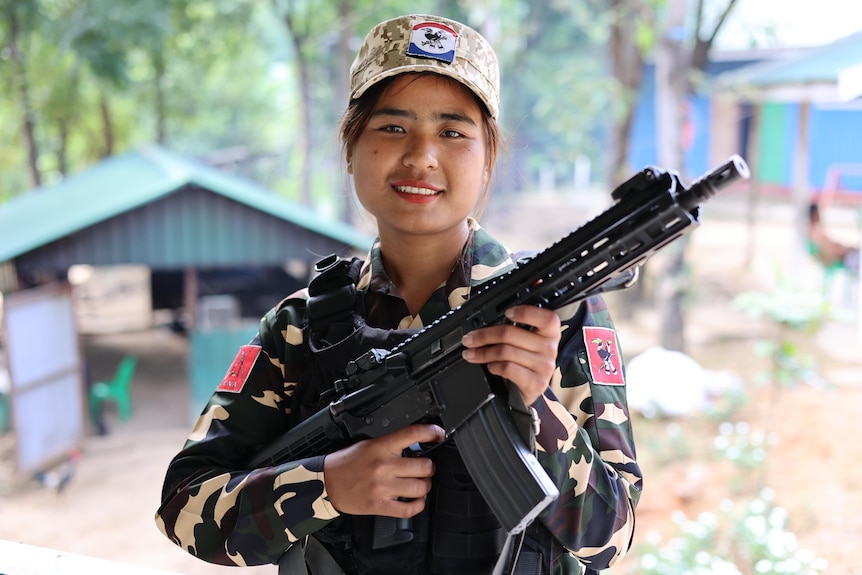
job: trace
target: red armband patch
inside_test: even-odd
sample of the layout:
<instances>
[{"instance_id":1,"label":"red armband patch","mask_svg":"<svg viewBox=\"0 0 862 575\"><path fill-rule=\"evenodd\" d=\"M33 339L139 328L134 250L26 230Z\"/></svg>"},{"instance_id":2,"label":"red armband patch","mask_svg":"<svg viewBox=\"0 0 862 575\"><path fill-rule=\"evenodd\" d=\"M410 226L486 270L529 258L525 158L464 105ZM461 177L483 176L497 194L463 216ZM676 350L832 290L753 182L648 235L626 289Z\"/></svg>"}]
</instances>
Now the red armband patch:
<instances>
[{"instance_id":1,"label":"red armband patch","mask_svg":"<svg viewBox=\"0 0 862 575\"><path fill-rule=\"evenodd\" d=\"M238 393L241 391L261 350L259 346L246 345L241 347L222 381L215 391Z\"/></svg>"},{"instance_id":2,"label":"red armband patch","mask_svg":"<svg viewBox=\"0 0 862 575\"><path fill-rule=\"evenodd\" d=\"M615 385L625 385L621 356L618 349L616 333L614 329L602 327L589 326L583 328L584 341L586 347L590 372L594 382L598 384Z\"/></svg>"}]
</instances>

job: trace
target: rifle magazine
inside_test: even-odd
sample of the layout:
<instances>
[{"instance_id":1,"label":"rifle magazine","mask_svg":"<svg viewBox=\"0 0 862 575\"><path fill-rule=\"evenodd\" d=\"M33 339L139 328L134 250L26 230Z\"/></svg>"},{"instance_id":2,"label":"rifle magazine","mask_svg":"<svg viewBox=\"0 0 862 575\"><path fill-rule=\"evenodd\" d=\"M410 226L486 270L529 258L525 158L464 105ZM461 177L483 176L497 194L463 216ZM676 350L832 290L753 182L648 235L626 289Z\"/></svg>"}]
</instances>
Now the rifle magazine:
<instances>
[{"instance_id":1,"label":"rifle magazine","mask_svg":"<svg viewBox=\"0 0 862 575\"><path fill-rule=\"evenodd\" d=\"M515 426L506 401L495 395L491 400L484 404L452 434L469 473L503 527L510 533L520 533L551 503L559 496L559 491L527 445Z\"/></svg>"}]
</instances>

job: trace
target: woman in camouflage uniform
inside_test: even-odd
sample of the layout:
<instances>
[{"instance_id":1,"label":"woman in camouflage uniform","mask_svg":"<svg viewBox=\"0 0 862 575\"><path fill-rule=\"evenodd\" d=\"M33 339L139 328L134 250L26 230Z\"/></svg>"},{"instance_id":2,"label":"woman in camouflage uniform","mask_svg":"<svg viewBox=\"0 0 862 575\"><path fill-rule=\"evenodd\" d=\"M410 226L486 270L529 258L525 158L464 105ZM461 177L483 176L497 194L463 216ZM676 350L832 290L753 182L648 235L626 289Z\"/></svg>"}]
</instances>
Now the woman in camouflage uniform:
<instances>
[{"instance_id":1,"label":"woman in camouflage uniform","mask_svg":"<svg viewBox=\"0 0 862 575\"><path fill-rule=\"evenodd\" d=\"M161 531L175 543L203 560L230 566L277 563L288 548L320 539L339 566L326 571L332 560L306 548L305 559L313 573L489 573L501 548L498 540L473 563L469 549L448 563L437 560L450 549L422 531L422 516L433 525L441 503L429 509L446 463L432 457L402 457L409 446L444 441L444 430L432 423L412 425L389 435L359 442L329 454L259 469L244 469L250 457L294 423L292 398L308 364L303 325L308 294L306 289L285 299L262 319L259 336L241 350L180 452L169 465L156 521ZM473 217L485 200L498 149L499 73L495 52L477 32L455 21L415 14L383 22L370 31L351 69L351 96L341 129L347 167L360 202L377 220L378 238L367 255L358 283L368 325L385 329L422 328L464 301L476 286L514 266L511 252L487 234ZM606 568L624 555L630 546L641 480L626 401L621 357L612 321L600 296L555 311L520 305L507 310L511 323L478 329L464 337L464 358L513 383L540 423L536 439L538 460L560 490L560 497L539 515L536 529L550 536L537 544L545 567L529 568L520 560L515 572L575 573ZM418 533L412 551L367 550L362 542L370 516L414 518ZM556 399L549 383L569 388L573 415ZM467 526L476 511L455 508Z\"/></svg>"}]
</instances>

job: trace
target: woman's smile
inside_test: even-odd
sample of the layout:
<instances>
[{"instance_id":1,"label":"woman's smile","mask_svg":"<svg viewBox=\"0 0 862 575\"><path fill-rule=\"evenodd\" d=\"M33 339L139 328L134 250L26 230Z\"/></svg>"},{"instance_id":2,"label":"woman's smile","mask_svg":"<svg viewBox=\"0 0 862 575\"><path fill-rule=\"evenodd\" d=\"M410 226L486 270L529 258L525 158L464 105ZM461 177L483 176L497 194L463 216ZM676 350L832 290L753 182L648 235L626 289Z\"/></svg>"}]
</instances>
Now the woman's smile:
<instances>
[{"instance_id":1,"label":"woman's smile","mask_svg":"<svg viewBox=\"0 0 862 575\"><path fill-rule=\"evenodd\" d=\"M418 203L430 203L444 191L430 184L423 182L395 182L392 186L401 198L409 202Z\"/></svg>"}]
</instances>

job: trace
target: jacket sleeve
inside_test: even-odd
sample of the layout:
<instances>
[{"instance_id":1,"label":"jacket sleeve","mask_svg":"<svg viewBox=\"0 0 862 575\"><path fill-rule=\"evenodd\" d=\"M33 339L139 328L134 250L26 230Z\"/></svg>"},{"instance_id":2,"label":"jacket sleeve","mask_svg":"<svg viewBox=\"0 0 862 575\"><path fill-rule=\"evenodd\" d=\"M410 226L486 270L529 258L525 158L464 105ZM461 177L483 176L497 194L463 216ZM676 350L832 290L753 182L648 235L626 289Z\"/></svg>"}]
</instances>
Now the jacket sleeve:
<instances>
[{"instance_id":1,"label":"jacket sleeve","mask_svg":"<svg viewBox=\"0 0 862 575\"><path fill-rule=\"evenodd\" d=\"M205 408L182 449L169 464L164 482L161 505L156 514L156 522L160 530L176 544L202 560L223 565L257 565L275 562L292 543L321 527L339 514L329 503L323 480L323 457L315 457L250 471L245 464L256 452L288 428L288 402L304 365L300 324L304 303L300 299L284 302L262 319L260 332L249 345L243 346Z\"/></svg>"},{"instance_id":2,"label":"jacket sleeve","mask_svg":"<svg viewBox=\"0 0 862 575\"><path fill-rule=\"evenodd\" d=\"M624 556L631 544L635 521L635 510L642 486L642 473L637 463L631 421L627 404L623 364L613 323L603 299L598 296L558 311L562 319L563 331L558 358L558 369L550 390L534 404L542 422L537 439L539 461L556 483L561 495L539 518L578 561L592 569L604 570ZM552 388L560 389L566 405L557 398Z\"/></svg>"}]
</instances>

